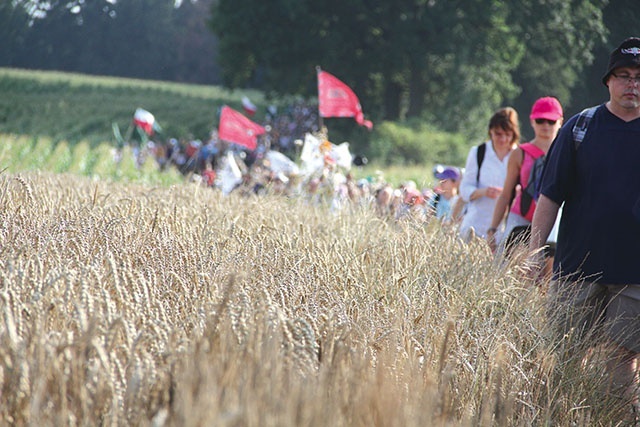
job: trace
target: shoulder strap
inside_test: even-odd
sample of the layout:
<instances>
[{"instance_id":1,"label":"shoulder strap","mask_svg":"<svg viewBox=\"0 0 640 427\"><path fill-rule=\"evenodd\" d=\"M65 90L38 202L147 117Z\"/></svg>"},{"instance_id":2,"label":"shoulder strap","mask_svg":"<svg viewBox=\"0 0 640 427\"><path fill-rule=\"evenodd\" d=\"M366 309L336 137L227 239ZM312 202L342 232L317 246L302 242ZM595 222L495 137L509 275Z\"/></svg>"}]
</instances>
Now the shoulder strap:
<instances>
[{"instance_id":1,"label":"shoulder strap","mask_svg":"<svg viewBox=\"0 0 640 427\"><path fill-rule=\"evenodd\" d=\"M476 180L477 184L479 182L480 174L480 169L482 165L485 156L486 150L486 143L483 143L478 146L477 151L477 173Z\"/></svg>"},{"instance_id":2,"label":"shoulder strap","mask_svg":"<svg viewBox=\"0 0 640 427\"><path fill-rule=\"evenodd\" d=\"M576 150L584 139L590 121L594 115L599 106L595 106L586 109L581 112L578 117L574 125L572 130L574 142L574 146Z\"/></svg>"},{"instance_id":3,"label":"shoulder strap","mask_svg":"<svg viewBox=\"0 0 640 427\"><path fill-rule=\"evenodd\" d=\"M519 149L520 147L524 153L525 152L535 159L543 155L544 155L544 153L542 149L531 143L524 143L519 145Z\"/></svg>"}]
</instances>

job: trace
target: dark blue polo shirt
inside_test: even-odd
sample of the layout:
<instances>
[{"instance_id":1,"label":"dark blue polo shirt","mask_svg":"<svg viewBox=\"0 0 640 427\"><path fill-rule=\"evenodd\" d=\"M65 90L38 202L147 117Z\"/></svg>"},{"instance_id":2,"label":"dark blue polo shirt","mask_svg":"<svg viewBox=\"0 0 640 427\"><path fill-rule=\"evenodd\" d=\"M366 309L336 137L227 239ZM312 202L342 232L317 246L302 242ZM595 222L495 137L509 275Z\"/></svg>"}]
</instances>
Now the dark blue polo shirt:
<instances>
[{"instance_id":1,"label":"dark blue polo shirt","mask_svg":"<svg viewBox=\"0 0 640 427\"><path fill-rule=\"evenodd\" d=\"M565 203L560 224L554 268L556 278L571 275L606 284L640 284L640 118L626 123L602 105L598 109L589 123L585 138L576 151L572 131L577 116L572 117L561 129L549 152L541 185L541 193L559 204Z\"/></svg>"}]
</instances>

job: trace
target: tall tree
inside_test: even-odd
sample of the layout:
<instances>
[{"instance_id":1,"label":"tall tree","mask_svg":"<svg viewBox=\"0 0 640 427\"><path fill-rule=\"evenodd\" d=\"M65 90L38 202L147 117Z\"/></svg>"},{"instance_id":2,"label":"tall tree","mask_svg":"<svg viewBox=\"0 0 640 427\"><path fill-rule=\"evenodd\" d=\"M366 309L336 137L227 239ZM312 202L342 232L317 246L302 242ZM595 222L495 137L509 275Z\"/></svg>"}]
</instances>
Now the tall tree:
<instances>
[{"instance_id":1,"label":"tall tree","mask_svg":"<svg viewBox=\"0 0 640 427\"><path fill-rule=\"evenodd\" d=\"M511 74L522 57L522 49L516 37L512 33L507 19L509 8L506 2L489 0L437 2L429 9L430 18L425 27L429 29L429 44L434 45L429 51L423 53L428 65L424 68L423 78L426 82L425 101L428 108L427 112L419 111L416 115L426 116L446 130L457 131L468 129L468 133L475 132L475 124L484 123L486 113L500 104L503 99L514 94L517 89L513 84ZM421 92L415 91L414 96L419 97Z\"/></svg>"},{"instance_id":2,"label":"tall tree","mask_svg":"<svg viewBox=\"0 0 640 427\"><path fill-rule=\"evenodd\" d=\"M523 58L513 75L516 83L521 89L519 96L510 100L518 110L522 112L525 128L529 128L527 117L531 106L538 97L550 95L556 96L562 103L568 115L576 109L572 89L578 85L584 71L595 60L594 51L604 45L607 31L603 21L602 12L608 0L575 0L571 1L561 0L546 0L546 7L542 8L526 0L515 0L510 19L516 24L511 27L519 39L525 41Z\"/></svg>"},{"instance_id":3,"label":"tall tree","mask_svg":"<svg viewBox=\"0 0 640 427\"><path fill-rule=\"evenodd\" d=\"M0 64L29 68L51 69L121 76L206 83L219 83L215 62L215 37L207 29L207 20L212 0L185 1L177 8L175 0L147 0L125 1L101 0L69 0L35 1L16 0L0 3L0 20L14 24L1 26L0 31L8 36L2 38ZM22 16L22 23L17 21Z\"/></svg>"},{"instance_id":4,"label":"tall tree","mask_svg":"<svg viewBox=\"0 0 640 427\"><path fill-rule=\"evenodd\" d=\"M3 42L0 45L0 64L12 66L16 65L16 57L24 48L24 29L28 27L28 22L29 18L24 9L13 6L11 2L2 2L0 5L0 38Z\"/></svg>"},{"instance_id":5,"label":"tall tree","mask_svg":"<svg viewBox=\"0 0 640 427\"><path fill-rule=\"evenodd\" d=\"M511 2L496 0L330 0L321 3L308 0L275 0L268 4L258 0L218 0L213 6L212 30L219 36L220 58L225 82L233 87L252 85L267 91L313 93L314 65L319 64L338 75L360 95L365 111L374 112L378 118L397 119L407 117L422 117L434 120L447 130L476 131L478 127L469 123L482 123L491 109L516 99L520 93L529 98L542 89L566 93L576 81L575 73L590 60L588 51L604 34L599 10L606 0L518 0ZM587 41L578 36L586 28L593 36ZM561 75L560 82L551 80L552 75ZM551 54L544 49L544 45L553 46ZM575 50L563 46L575 46Z\"/></svg>"},{"instance_id":6,"label":"tall tree","mask_svg":"<svg viewBox=\"0 0 640 427\"><path fill-rule=\"evenodd\" d=\"M217 39L209 29L208 24L213 0L199 0L197 1L182 2L180 7L174 11L174 38L171 42L175 47L175 57L171 60L175 67L172 80L187 82L194 82L210 84L220 84L220 72L217 62Z\"/></svg>"},{"instance_id":7,"label":"tall tree","mask_svg":"<svg viewBox=\"0 0 640 427\"><path fill-rule=\"evenodd\" d=\"M572 112L576 112L586 107L603 102L608 98L607 88L601 84L601 79L607 68L610 52L620 44L624 39L632 36L640 37L640 29L637 25L640 21L640 2L633 0L609 0L608 4L602 11L604 23L607 30L606 42L595 45L591 51L594 58L594 62L580 74L576 85L571 92L571 100Z\"/></svg>"}]
</instances>

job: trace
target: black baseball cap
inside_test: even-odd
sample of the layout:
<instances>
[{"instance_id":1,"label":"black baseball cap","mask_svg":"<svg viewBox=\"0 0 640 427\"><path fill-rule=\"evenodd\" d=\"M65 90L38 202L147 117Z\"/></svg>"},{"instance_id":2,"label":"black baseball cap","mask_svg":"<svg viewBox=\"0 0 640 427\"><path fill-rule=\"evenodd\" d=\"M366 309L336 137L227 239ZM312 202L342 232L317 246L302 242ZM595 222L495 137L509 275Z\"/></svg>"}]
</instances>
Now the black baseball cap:
<instances>
[{"instance_id":1,"label":"black baseball cap","mask_svg":"<svg viewBox=\"0 0 640 427\"><path fill-rule=\"evenodd\" d=\"M624 67L640 67L640 38L636 37L631 37L624 40L616 49L611 52L608 66L606 74L603 76L602 81L605 86L607 85L607 81L612 72L617 68Z\"/></svg>"}]
</instances>

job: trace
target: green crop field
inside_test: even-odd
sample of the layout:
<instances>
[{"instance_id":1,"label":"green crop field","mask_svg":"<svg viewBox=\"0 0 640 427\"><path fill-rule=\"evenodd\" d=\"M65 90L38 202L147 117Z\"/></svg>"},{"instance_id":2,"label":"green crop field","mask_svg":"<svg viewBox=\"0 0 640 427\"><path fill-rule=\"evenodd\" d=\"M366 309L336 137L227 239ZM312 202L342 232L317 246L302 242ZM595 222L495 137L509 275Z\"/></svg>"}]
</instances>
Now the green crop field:
<instances>
[{"instance_id":1,"label":"green crop field","mask_svg":"<svg viewBox=\"0 0 640 427\"><path fill-rule=\"evenodd\" d=\"M154 112L159 121L165 135L177 135L206 138L214 127L217 107L227 104L239 107L242 95L248 94L257 101L262 100L260 93L247 91L235 93L215 87L65 73L0 68L0 167L12 173L23 171L43 171L72 173L102 179L135 181L152 184L174 184L183 181L183 177L173 169L161 173L152 158L137 168L130 147L126 147L120 163L114 161L115 138L112 129L112 123L116 123L124 132L130 125L133 114L137 106Z\"/></svg>"},{"instance_id":2,"label":"green crop field","mask_svg":"<svg viewBox=\"0 0 640 427\"><path fill-rule=\"evenodd\" d=\"M47 171L57 173L70 173L75 175L110 181L123 181L143 183L157 185L169 185L184 182L184 177L176 170L170 168L161 172L153 160L149 158L140 168L136 164L134 156L130 147L126 147L123 152L121 161L115 162L115 146L109 143L103 143L91 145L86 140L71 144L66 141L55 141L46 137L32 137L0 134L0 169L10 173L34 171Z\"/></svg>"},{"instance_id":3,"label":"green crop field","mask_svg":"<svg viewBox=\"0 0 640 427\"><path fill-rule=\"evenodd\" d=\"M205 139L217 122L217 109L226 104L240 109L242 96L247 95L258 104L263 100L261 93L249 91L235 92L223 90L214 86L192 85L118 78L89 76L77 74L20 70L0 68L0 132L43 136L74 142L85 139L93 144L113 140L111 125L114 121L124 130L128 125L137 106L154 113L167 136L189 136Z\"/></svg>"},{"instance_id":4,"label":"green crop field","mask_svg":"<svg viewBox=\"0 0 640 427\"><path fill-rule=\"evenodd\" d=\"M46 171L60 173L68 173L115 181L124 181L163 185L171 185L184 182L186 178L175 169L171 167L161 171L156 163L149 157L141 167L137 167L131 147L125 147L121 162L115 163L115 145L111 142L96 143L92 144L85 140L79 142L55 141L49 137L38 137L0 134L0 169L13 173L29 171ZM422 188L432 185L430 168L419 166L388 166L381 169L379 165L373 164L362 168L354 168L353 173L356 179L363 178L381 178L395 185L411 179Z\"/></svg>"}]
</instances>

